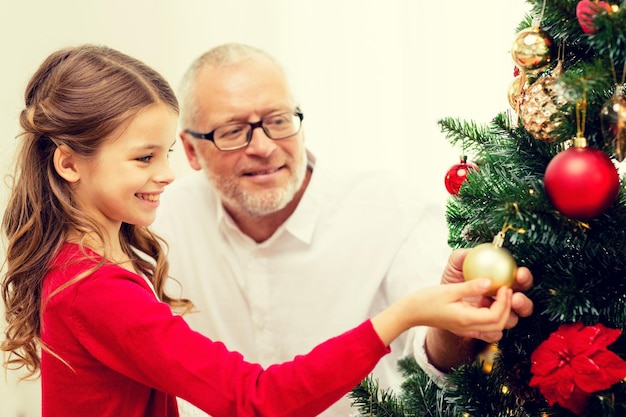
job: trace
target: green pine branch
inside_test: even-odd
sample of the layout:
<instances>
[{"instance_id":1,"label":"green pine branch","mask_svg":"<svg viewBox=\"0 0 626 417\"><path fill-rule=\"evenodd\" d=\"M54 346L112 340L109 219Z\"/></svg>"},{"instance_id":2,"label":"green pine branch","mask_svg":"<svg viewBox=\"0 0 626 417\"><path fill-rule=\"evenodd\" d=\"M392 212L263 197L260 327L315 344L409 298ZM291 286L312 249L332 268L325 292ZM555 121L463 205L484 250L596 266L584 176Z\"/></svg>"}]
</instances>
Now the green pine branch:
<instances>
[{"instance_id":1,"label":"green pine branch","mask_svg":"<svg viewBox=\"0 0 626 417\"><path fill-rule=\"evenodd\" d=\"M347 395L352 399L352 406L356 408L362 417L408 417L409 415L405 414L401 403L391 391L380 389L379 385L377 380L370 376L366 378Z\"/></svg>"}]
</instances>

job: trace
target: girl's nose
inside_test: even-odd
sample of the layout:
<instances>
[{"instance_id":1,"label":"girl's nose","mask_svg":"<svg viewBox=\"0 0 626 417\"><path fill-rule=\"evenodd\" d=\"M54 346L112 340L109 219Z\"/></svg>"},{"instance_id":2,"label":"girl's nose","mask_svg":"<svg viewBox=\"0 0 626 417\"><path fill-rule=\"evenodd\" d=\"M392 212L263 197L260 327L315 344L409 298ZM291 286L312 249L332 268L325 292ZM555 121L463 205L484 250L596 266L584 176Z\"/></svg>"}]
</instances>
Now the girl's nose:
<instances>
[{"instance_id":1,"label":"girl's nose","mask_svg":"<svg viewBox=\"0 0 626 417\"><path fill-rule=\"evenodd\" d=\"M168 159L160 168L159 166L159 171L155 177L155 181L156 181L165 185L168 185L174 181L175 177L174 171L172 169Z\"/></svg>"}]
</instances>

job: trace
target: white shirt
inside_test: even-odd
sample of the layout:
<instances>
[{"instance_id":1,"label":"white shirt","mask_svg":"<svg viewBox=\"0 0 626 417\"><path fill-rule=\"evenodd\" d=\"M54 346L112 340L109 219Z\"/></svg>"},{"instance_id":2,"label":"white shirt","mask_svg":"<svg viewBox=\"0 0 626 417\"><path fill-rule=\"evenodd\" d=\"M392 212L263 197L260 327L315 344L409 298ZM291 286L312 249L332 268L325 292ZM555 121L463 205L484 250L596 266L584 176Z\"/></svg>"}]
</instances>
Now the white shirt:
<instances>
[{"instance_id":1,"label":"white shirt","mask_svg":"<svg viewBox=\"0 0 626 417\"><path fill-rule=\"evenodd\" d=\"M230 349L241 352L249 362L257 362L265 366L290 360L299 354L305 354L318 344L351 328L379 312L395 300L425 285L437 285L450 252L443 207L422 207L416 198L407 198L407 191L394 176L378 173L329 173L317 162L307 189L294 214L265 242L257 243L241 232L222 206L203 173L197 172L172 184L163 195L153 229L170 243L170 275L181 282L183 296L192 300L199 311L185 316L191 327L213 339L223 341ZM391 345L392 352L381 361L375 371L381 387L398 387L403 380L397 371L397 360L413 351L413 343L406 333ZM352 412L347 397L329 409L323 416L349 416ZM173 295L181 295L178 287L169 291ZM424 343L418 342L418 351Z\"/></svg>"}]
</instances>

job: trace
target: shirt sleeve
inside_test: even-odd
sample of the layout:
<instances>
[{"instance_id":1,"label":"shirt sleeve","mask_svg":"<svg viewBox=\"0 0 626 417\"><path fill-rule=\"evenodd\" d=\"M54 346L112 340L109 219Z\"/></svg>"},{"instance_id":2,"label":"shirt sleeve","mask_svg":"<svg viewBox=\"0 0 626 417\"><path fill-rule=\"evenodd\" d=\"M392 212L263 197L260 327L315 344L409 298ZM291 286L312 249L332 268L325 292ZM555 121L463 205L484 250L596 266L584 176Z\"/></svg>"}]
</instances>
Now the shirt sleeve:
<instances>
[{"instance_id":1,"label":"shirt sleeve","mask_svg":"<svg viewBox=\"0 0 626 417\"><path fill-rule=\"evenodd\" d=\"M213 416L315 416L351 390L371 371L380 358L389 352L373 329L371 321L367 320L357 327L319 345L307 354L295 357L292 361L271 366L265 370L259 365L246 362L239 353L229 351L222 343L214 342L191 330L182 318L171 313L169 306L158 301L141 278L120 268L104 266L93 275L80 281L58 294L71 294L72 300L68 300L68 322L80 343L97 359L112 369L132 379L154 388L185 399Z\"/></svg>"},{"instance_id":2,"label":"shirt sleeve","mask_svg":"<svg viewBox=\"0 0 626 417\"><path fill-rule=\"evenodd\" d=\"M446 374L438 369L429 362L425 347L426 334L428 327L421 326L411 329L412 334L410 338L412 345L412 349L413 355L417 363L430 377L439 387L443 387L446 383Z\"/></svg>"}]
</instances>

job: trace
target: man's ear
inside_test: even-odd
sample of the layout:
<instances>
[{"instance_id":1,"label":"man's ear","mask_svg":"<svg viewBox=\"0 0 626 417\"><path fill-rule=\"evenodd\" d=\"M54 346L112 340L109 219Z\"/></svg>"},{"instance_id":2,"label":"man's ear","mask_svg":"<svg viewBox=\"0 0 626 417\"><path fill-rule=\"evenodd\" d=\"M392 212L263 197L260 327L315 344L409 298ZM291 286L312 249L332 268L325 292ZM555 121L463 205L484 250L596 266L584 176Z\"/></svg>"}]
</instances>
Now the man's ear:
<instances>
[{"instance_id":1,"label":"man's ear","mask_svg":"<svg viewBox=\"0 0 626 417\"><path fill-rule=\"evenodd\" d=\"M192 169L200 171L202 168L198 159L197 153L193 143L191 142L195 139L189 139L187 134L185 132L181 132L179 135L183 147L189 163Z\"/></svg>"},{"instance_id":2,"label":"man's ear","mask_svg":"<svg viewBox=\"0 0 626 417\"><path fill-rule=\"evenodd\" d=\"M53 160L55 169L59 175L67 181L71 183L77 182L80 178L80 175L78 167L76 163L76 158L74 153L67 145L60 145L55 150Z\"/></svg>"}]
</instances>

